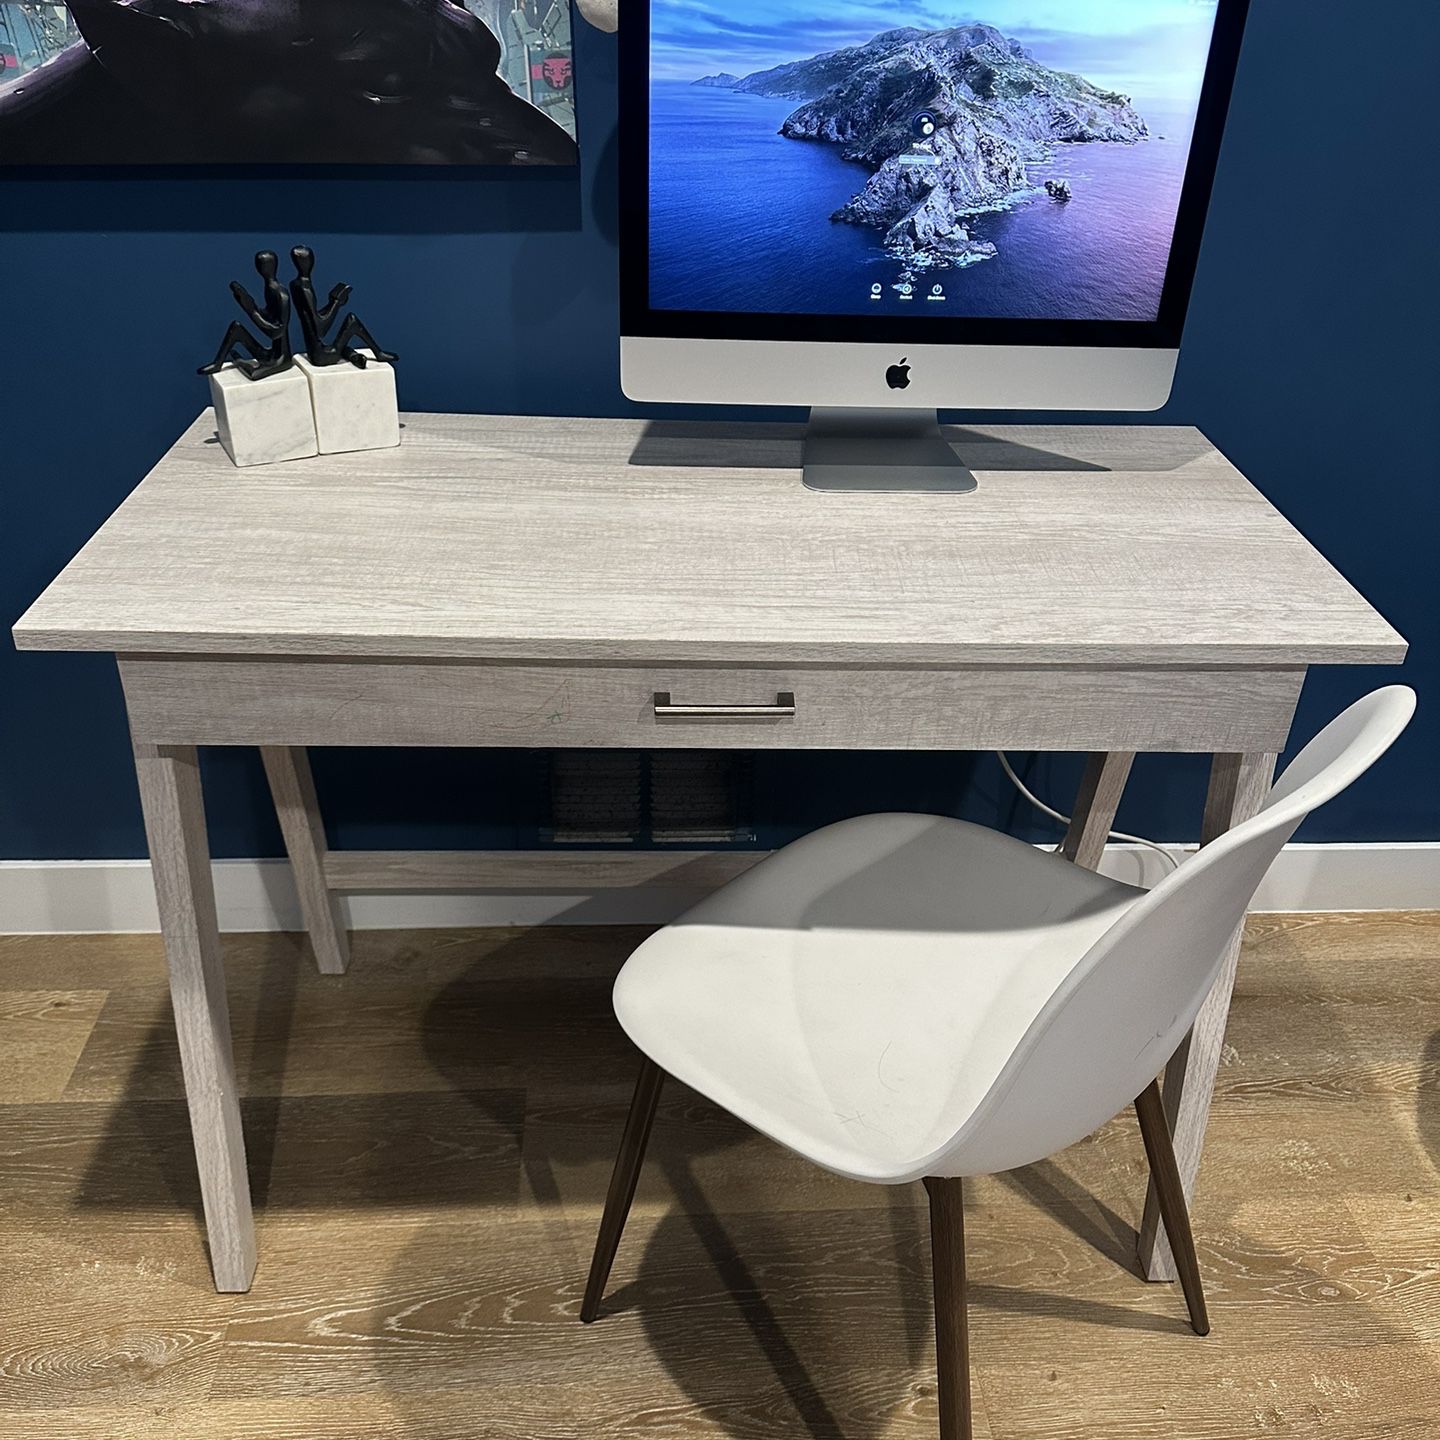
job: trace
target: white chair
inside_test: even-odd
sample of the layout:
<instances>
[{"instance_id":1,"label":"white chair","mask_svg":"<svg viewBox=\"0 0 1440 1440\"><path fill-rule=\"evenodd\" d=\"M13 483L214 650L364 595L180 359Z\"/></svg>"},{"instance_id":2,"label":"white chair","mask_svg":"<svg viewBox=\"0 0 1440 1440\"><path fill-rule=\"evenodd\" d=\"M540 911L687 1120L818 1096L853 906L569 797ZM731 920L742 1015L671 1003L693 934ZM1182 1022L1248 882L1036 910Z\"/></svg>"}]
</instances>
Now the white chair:
<instances>
[{"instance_id":1,"label":"white chair","mask_svg":"<svg viewBox=\"0 0 1440 1440\"><path fill-rule=\"evenodd\" d=\"M875 815L831 825L783 849L645 941L624 966L613 991L616 1014L645 1059L612 1178L581 1314L595 1319L633 1195L664 1075L672 1074L771 1138L837 1174L886 1185L923 1179L930 1197L941 1436L953 1440L971 1436L961 1179L1031 1164L1083 1138L1133 1100L1194 1329L1203 1336L1208 1324L1186 1206L1156 1077L1189 1030L1264 873L1304 817L1364 772L1405 728L1416 704L1413 691L1397 686L1376 691L1347 709L1308 744L1272 789L1261 813L1213 841L1149 892L1100 876L1012 838L965 822L907 813Z\"/></svg>"}]
</instances>

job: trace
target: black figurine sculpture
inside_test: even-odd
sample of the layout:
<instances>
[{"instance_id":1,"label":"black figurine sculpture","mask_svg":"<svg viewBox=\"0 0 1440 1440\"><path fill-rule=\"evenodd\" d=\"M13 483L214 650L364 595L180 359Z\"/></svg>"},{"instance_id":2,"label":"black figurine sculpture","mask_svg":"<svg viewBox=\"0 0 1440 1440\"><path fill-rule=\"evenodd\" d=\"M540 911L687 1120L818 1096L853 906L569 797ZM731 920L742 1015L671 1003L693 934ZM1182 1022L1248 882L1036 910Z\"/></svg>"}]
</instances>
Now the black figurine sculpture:
<instances>
[{"instance_id":1,"label":"black figurine sculpture","mask_svg":"<svg viewBox=\"0 0 1440 1440\"><path fill-rule=\"evenodd\" d=\"M298 274L290 283L290 290L303 335L307 357L315 366L328 366L347 361L359 368L365 368L368 359L351 343L358 341L371 351L376 360L394 363L399 356L381 349L355 313L349 313L341 323L333 341L327 342L324 336L334 322L338 310L349 298L352 288L343 282L333 286L324 305L319 305L311 278L314 265L314 253L308 246L293 247L290 254Z\"/></svg>"},{"instance_id":2,"label":"black figurine sculpture","mask_svg":"<svg viewBox=\"0 0 1440 1440\"><path fill-rule=\"evenodd\" d=\"M278 257L274 251L262 250L255 254L255 267L263 282L264 306L259 305L238 281L232 281L229 288L236 301L263 335L270 339L268 346L254 337L240 321L232 321L212 362L198 369L201 375L216 374L233 357L238 369L251 380L258 380L288 370L294 364L289 334L290 297L284 284L277 279ZM235 358L236 350L247 352L250 359Z\"/></svg>"}]
</instances>

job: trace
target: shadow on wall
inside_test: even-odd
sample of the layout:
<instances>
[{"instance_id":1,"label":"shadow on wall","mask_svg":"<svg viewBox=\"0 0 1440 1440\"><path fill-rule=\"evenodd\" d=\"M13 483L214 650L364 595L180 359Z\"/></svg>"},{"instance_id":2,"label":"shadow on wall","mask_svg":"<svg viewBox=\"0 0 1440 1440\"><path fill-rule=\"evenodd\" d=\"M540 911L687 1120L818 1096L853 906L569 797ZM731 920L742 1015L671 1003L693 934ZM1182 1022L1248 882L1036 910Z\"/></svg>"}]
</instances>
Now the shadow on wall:
<instances>
[{"instance_id":1,"label":"shadow on wall","mask_svg":"<svg viewBox=\"0 0 1440 1440\"><path fill-rule=\"evenodd\" d=\"M1440 1173L1440 1029L1428 1039L1422 1059L1421 1073L1417 1090L1417 1130L1436 1171Z\"/></svg>"},{"instance_id":2,"label":"shadow on wall","mask_svg":"<svg viewBox=\"0 0 1440 1440\"><path fill-rule=\"evenodd\" d=\"M619 318L613 313L616 301L614 271L603 272L598 284L595 271L575 262L573 244L558 225L528 226L513 256L508 296L510 322L516 334L524 334L547 322L561 322L570 315L576 349L593 353L586 338L602 338L603 352L614 356ZM618 150L616 133L612 130L592 163L587 161L584 186L575 190L576 200L588 207L587 223L595 228L607 247L618 247Z\"/></svg>"},{"instance_id":3,"label":"shadow on wall","mask_svg":"<svg viewBox=\"0 0 1440 1440\"><path fill-rule=\"evenodd\" d=\"M287 230L297 233L474 234L576 232L582 228L582 189L579 169L517 169L506 167L363 167L296 167L279 171L239 165L227 168L173 167L45 167L24 171L24 204L0 206L0 232L140 232L225 234L283 214Z\"/></svg>"}]
</instances>

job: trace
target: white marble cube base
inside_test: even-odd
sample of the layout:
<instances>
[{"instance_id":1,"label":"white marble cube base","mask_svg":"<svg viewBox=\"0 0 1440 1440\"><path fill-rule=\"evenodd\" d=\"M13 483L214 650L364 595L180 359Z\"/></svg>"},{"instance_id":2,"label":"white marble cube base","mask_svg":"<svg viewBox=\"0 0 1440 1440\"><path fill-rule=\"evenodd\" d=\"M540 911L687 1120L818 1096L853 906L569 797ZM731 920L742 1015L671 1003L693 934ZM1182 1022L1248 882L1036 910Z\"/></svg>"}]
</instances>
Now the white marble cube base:
<instances>
[{"instance_id":1,"label":"white marble cube base","mask_svg":"<svg viewBox=\"0 0 1440 1440\"><path fill-rule=\"evenodd\" d=\"M250 380L231 363L220 371L208 378L221 443L236 466L244 467L315 456L319 450L309 382L297 367L260 380Z\"/></svg>"},{"instance_id":2,"label":"white marble cube base","mask_svg":"<svg viewBox=\"0 0 1440 1440\"><path fill-rule=\"evenodd\" d=\"M315 427L320 453L328 454L391 447L400 444L396 383L393 365L371 359L363 370L346 361L330 366L315 366L307 358L297 357L297 366L309 382Z\"/></svg>"}]
</instances>

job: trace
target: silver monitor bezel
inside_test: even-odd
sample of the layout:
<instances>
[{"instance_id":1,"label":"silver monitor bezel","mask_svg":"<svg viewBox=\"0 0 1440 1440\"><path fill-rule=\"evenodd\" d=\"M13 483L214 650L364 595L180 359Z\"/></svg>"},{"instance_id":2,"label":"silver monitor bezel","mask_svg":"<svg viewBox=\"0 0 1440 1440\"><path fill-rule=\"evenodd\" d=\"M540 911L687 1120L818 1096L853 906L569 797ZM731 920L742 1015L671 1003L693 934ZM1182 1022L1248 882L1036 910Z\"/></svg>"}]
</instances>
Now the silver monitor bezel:
<instances>
[{"instance_id":1,"label":"silver monitor bezel","mask_svg":"<svg viewBox=\"0 0 1440 1440\"><path fill-rule=\"evenodd\" d=\"M620 123L621 385L628 398L642 401L789 405L1152 410L1166 403L1172 381L1249 0L1220 0L1160 308L1155 321L1005 319L926 315L922 317L678 311L651 308L649 297L649 86L650 0L627 0L626 22L620 33ZM892 389L886 373L902 361L909 366L909 386Z\"/></svg>"}]
</instances>

